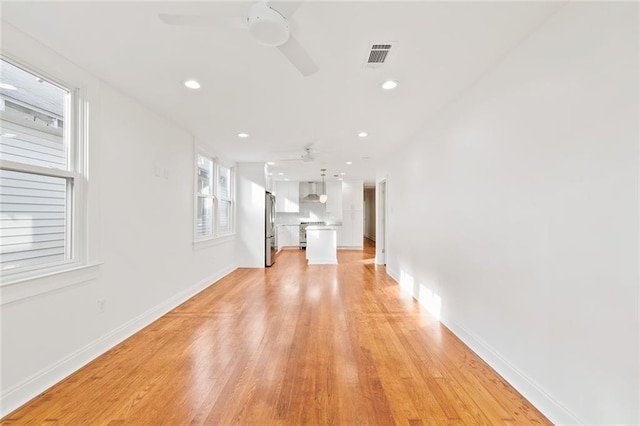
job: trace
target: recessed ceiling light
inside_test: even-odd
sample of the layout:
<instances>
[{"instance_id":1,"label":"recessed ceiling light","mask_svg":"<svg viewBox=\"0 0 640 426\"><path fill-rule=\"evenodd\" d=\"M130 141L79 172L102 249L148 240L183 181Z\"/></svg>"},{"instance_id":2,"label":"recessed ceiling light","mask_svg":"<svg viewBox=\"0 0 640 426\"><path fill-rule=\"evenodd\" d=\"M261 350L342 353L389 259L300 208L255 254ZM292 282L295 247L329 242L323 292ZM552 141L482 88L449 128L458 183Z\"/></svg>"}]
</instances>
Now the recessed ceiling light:
<instances>
[{"instance_id":1,"label":"recessed ceiling light","mask_svg":"<svg viewBox=\"0 0 640 426\"><path fill-rule=\"evenodd\" d=\"M351 161L347 161L346 164L349 165L353 164L353 162Z\"/></svg>"},{"instance_id":2,"label":"recessed ceiling light","mask_svg":"<svg viewBox=\"0 0 640 426\"><path fill-rule=\"evenodd\" d=\"M343 181L343 178L338 178L339 181Z\"/></svg>"},{"instance_id":3,"label":"recessed ceiling light","mask_svg":"<svg viewBox=\"0 0 640 426\"><path fill-rule=\"evenodd\" d=\"M287 178L283 179L286 181L289 181L289 179Z\"/></svg>"},{"instance_id":4,"label":"recessed ceiling light","mask_svg":"<svg viewBox=\"0 0 640 426\"><path fill-rule=\"evenodd\" d=\"M340 175L346 175L346 173L345 172L341 172Z\"/></svg>"},{"instance_id":5,"label":"recessed ceiling light","mask_svg":"<svg viewBox=\"0 0 640 426\"><path fill-rule=\"evenodd\" d=\"M358 136L362 138L367 137L368 135L368 133L363 131L363 132L358 133Z\"/></svg>"},{"instance_id":6,"label":"recessed ceiling light","mask_svg":"<svg viewBox=\"0 0 640 426\"><path fill-rule=\"evenodd\" d=\"M16 134L8 133L4 133L0 135L3 137L10 138L15 138L16 136Z\"/></svg>"},{"instance_id":7,"label":"recessed ceiling light","mask_svg":"<svg viewBox=\"0 0 640 426\"><path fill-rule=\"evenodd\" d=\"M285 174L283 172L279 172L279 173L277 174L281 176Z\"/></svg>"},{"instance_id":8,"label":"recessed ceiling light","mask_svg":"<svg viewBox=\"0 0 640 426\"><path fill-rule=\"evenodd\" d=\"M184 82L184 84L185 86L190 89L199 89L201 86L199 82L195 80L188 80Z\"/></svg>"},{"instance_id":9,"label":"recessed ceiling light","mask_svg":"<svg viewBox=\"0 0 640 426\"><path fill-rule=\"evenodd\" d=\"M10 84L6 83L0 83L0 89L11 90L16 90L18 89L14 86Z\"/></svg>"},{"instance_id":10,"label":"recessed ceiling light","mask_svg":"<svg viewBox=\"0 0 640 426\"><path fill-rule=\"evenodd\" d=\"M243 138L248 138L249 136L250 135L244 132L241 132L237 134L238 137Z\"/></svg>"},{"instance_id":11,"label":"recessed ceiling light","mask_svg":"<svg viewBox=\"0 0 640 426\"><path fill-rule=\"evenodd\" d=\"M269 161L271 162L267 162L267 165L271 165L271 166L275 165L275 162Z\"/></svg>"},{"instance_id":12,"label":"recessed ceiling light","mask_svg":"<svg viewBox=\"0 0 640 426\"><path fill-rule=\"evenodd\" d=\"M398 82L394 80L388 80L381 83L381 87L386 90L390 90L396 88L398 84Z\"/></svg>"}]
</instances>

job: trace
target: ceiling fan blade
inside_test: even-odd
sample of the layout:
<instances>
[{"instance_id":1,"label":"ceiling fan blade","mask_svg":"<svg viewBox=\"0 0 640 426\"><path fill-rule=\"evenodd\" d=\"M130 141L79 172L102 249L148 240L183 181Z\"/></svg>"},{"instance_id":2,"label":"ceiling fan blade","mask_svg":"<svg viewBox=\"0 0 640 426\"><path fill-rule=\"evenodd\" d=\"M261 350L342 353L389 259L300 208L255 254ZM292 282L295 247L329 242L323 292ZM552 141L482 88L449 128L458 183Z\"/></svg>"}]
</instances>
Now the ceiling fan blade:
<instances>
[{"instance_id":1,"label":"ceiling fan blade","mask_svg":"<svg viewBox=\"0 0 640 426\"><path fill-rule=\"evenodd\" d=\"M288 19L290 19L300 6L304 2L300 1L268 1L268 6L275 10L283 16Z\"/></svg>"},{"instance_id":2,"label":"ceiling fan blade","mask_svg":"<svg viewBox=\"0 0 640 426\"><path fill-rule=\"evenodd\" d=\"M170 25L181 26L209 27L219 25L219 20L211 16L184 15L170 14L158 14L159 18L166 24Z\"/></svg>"},{"instance_id":3,"label":"ceiling fan blade","mask_svg":"<svg viewBox=\"0 0 640 426\"><path fill-rule=\"evenodd\" d=\"M291 35L287 42L277 47L284 55L300 72L305 77L313 74L318 71L318 67L311 57L307 53L297 40Z\"/></svg>"},{"instance_id":4,"label":"ceiling fan blade","mask_svg":"<svg viewBox=\"0 0 640 426\"><path fill-rule=\"evenodd\" d=\"M221 18L213 16L185 15L173 14L159 14L159 19L168 25L177 26L204 27L211 27L224 26L228 27L246 29L247 25L246 18L236 18L232 19L226 18Z\"/></svg>"}]
</instances>

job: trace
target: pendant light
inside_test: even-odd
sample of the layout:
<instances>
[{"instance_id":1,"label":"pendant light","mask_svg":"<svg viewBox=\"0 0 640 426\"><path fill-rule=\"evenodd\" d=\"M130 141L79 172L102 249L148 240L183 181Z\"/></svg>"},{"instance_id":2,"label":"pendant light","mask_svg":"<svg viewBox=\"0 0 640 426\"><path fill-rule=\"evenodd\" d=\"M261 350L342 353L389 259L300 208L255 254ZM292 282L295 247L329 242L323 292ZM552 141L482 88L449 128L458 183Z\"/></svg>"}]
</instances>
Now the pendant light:
<instances>
[{"instance_id":1,"label":"pendant light","mask_svg":"<svg viewBox=\"0 0 640 426\"><path fill-rule=\"evenodd\" d=\"M322 193L319 197L319 199L320 203L324 203L323 204L327 202L328 197L326 193L326 186L325 181L326 169L321 169L322 183Z\"/></svg>"}]
</instances>

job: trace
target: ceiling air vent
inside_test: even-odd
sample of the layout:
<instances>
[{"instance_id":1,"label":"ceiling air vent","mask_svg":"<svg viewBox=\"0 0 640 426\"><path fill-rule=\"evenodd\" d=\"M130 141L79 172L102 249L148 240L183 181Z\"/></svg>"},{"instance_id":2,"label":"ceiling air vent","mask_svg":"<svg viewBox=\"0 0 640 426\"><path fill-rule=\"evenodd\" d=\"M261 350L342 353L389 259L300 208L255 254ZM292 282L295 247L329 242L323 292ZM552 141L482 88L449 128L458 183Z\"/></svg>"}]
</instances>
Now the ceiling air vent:
<instances>
[{"instance_id":1,"label":"ceiling air vent","mask_svg":"<svg viewBox=\"0 0 640 426\"><path fill-rule=\"evenodd\" d=\"M378 67L385 63L388 59L390 51L392 47L392 43L372 43L365 65L368 67Z\"/></svg>"}]
</instances>

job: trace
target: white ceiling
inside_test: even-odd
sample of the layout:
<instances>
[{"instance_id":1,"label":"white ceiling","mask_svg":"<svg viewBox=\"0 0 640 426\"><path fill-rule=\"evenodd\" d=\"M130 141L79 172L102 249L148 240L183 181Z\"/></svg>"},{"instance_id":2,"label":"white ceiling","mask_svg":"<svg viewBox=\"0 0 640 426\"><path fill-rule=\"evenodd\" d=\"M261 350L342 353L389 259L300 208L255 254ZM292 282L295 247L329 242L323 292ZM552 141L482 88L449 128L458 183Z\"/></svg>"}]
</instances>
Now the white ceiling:
<instances>
[{"instance_id":1,"label":"white ceiling","mask_svg":"<svg viewBox=\"0 0 640 426\"><path fill-rule=\"evenodd\" d=\"M308 1L302 4L291 18L292 32L321 69L316 74L303 78L276 48L259 46L246 31L225 25L213 28L171 27L158 20L158 13L209 15L225 19L245 16L252 2L2 2L2 18L195 135L207 148L228 159L238 161L275 161L274 171L278 179L319 180L320 168L327 167L329 176L339 172L373 183L376 165L420 130L429 116L452 101L559 8L562 2L342 2ZM387 63L376 70L364 66L371 43L394 42ZM310 142L320 152L315 162L279 161L298 158ZM203 86L200 91L189 91L181 84L188 78L197 78ZM388 78L401 82L395 91L382 91L378 84ZM250 134L248 139L236 138L241 130ZM370 134L366 139L356 136L362 129Z\"/></svg>"}]
</instances>

